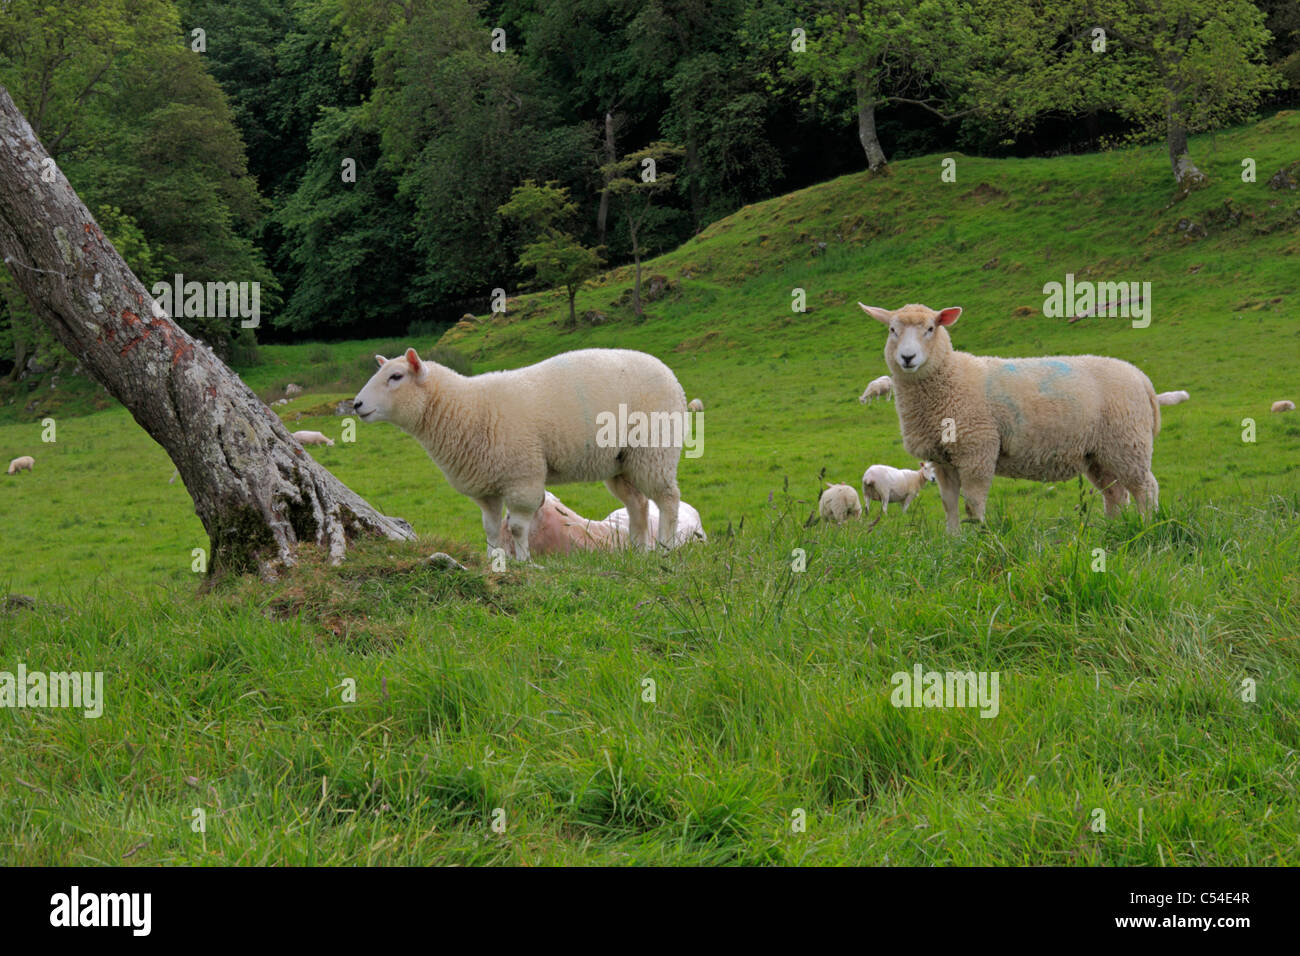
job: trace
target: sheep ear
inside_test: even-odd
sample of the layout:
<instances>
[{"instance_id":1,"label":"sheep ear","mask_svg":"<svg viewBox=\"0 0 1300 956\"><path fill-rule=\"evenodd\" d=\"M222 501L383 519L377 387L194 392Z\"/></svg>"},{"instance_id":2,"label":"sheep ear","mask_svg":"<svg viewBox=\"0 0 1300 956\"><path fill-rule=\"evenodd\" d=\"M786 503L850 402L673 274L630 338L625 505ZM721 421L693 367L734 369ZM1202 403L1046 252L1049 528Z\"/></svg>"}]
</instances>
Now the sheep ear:
<instances>
[{"instance_id":1,"label":"sheep ear","mask_svg":"<svg viewBox=\"0 0 1300 956\"><path fill-rule=\"evenodd\" d=\"M388 361L385 357L379 354L375 354L374 357L376 361L378 366L381 367Z\"/></svg>"},{"instance_id":2,"label":"sheep ear","mask_svg":"<svg viewBox=\"0 0 1300 956\"><path fill-rule=\"evenodd\" d=\"M417 353L414 348L409 348L404 355L412 372L417 375L422 372L422 363Z\"/></svg>"},{"instance_id":3,"label":"sheep ear","mask_svg":"<svg viewBox=\"0 0 1300 956\"><path fill-rule=\"evenodd\" d=\"M889 310L876 307L868 306L860 302L857 302L863 311L883 324L889 325L892 320L893 314Z\"/></svg>"},{"instance_id":4,"label":"sheep ear","mask_svg":"<svg viewBox=\"0 0 1300 956\"><path fill-rule=\"evenodd\" d=\"M954 323L963 311L961 307L951 307L940 311L937 316L937 320L940 325L949 326Z\"/></svg>"}]
</instances>

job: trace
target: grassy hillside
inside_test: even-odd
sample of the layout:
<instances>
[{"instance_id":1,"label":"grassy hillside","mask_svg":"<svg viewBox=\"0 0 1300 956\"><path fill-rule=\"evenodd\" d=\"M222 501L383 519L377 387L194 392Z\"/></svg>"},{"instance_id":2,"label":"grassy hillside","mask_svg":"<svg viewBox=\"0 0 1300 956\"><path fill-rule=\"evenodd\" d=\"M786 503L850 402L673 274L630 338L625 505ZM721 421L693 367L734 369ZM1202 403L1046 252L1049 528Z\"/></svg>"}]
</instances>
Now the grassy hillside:
<instances>
[{"instance_id":1,"label":"grassy hillside","mask_svg":"<svg viewBox=\"0 0 1300 956\"><path fill-rule=\"evenodd\" d=\"M1300 858L1295 752L1300 749L1300 579L1293 562L1300 540L1300 417L1268 413L1275 398L1299 399L1300 191L1267 183L1284 166L1296 180L1300 114L1282 115L1196 142L1193 151L1215 185L1172 207L1159 148L1039 160L956 158L957 183L940 182L940 155L896 164L887 178L856 174L741 210L645 268L669 285L639 324L626 306L627 268L583 291L577 305L604 318L571 330L559 295L533 295L442 338L487 371L590 345L636 347L660 355L704 404L704 456L681 464L682 496L700 509L712 543L667 555L579 555L500 575L485 570L477 507L451 491L416 443L386 425L358 426L356 442L311 451L346 483L423 534L419 547L368 544L340 571L306 563L271 587L249 579L201 594L190 551L207 541L167 458L121 409L57 419L57 442L44 444L39 420L0 423L0 456L35 455L36 473L0 479L0 592L34 596L0 609L0 670L104 670L108 699L103 718L0 709L0 774L0 854L17 862L499 862L1294 863ZM909 301L966 308L952 332L958 348L1007 356L1093 352L1136 362L1161 390L1189 389L1192 401L1166 410L1154 461L1164 507L1156 520L1102 521L1097 495L1079 483L994 482L988 528L947 539L935 490L874 528L807 526L821 476L856 483L868 463L907 465L891 403L857 404L865 383L883 372L883 331L855 302L895 307ZM365 382L375 352L394 353L400 341L270 347L245 379L268 399L293 380L312 390L280 410L288 422L340 436L332 405ZM923 668L1001 672L999 717L968 710L898 710L889 704L892 673ZM1119 318L1045 319L1042 286L1066 277L1152 282L1153 322L1142 330ZM599 484L556 489L577 511L599 518L618 505ZM454 574L418 563L432 549L448 550L472 567ZM1243 158L1256 161L1258 182L1240 181ZM1107 813L1107 832L1089 830L1095 807ZM488 828L497 807L507 814L504 836ZM793 289L806 290L808 311L791 311ZM207 811L207 832L192 832L193 809ZM807 552L807 571L791 571L793 549ZM1242 442L1243 418L1255 419L1256 442ZM790 831L800 808L808 831Z\"/></svg>"}]
</instances>

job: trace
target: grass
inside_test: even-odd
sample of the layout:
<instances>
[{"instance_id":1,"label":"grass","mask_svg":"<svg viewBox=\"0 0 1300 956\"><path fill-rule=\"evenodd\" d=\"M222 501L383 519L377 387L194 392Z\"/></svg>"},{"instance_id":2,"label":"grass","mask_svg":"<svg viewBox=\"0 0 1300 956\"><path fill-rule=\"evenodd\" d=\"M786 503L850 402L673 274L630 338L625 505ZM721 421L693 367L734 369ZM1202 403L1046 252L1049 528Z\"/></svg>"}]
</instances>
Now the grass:
<instances>
[{"instance_id":1,"label":"grass","mask_svg":"<svg viewBox=\"0 0 1300 956\"><path fill-rule=\"evenodd\" d=\"M1299 195L1266 186L1300 134L1300 115L1281 114L1193 145L1215 186L1172 208L1159 149L1035 160L958 159L958 184L939 183L939 156L901 162L887 178L853 175L742 210L647 267L679 284L641 323L616 304L630 277L617 271L579 296L579 310L602 310L608 323L569 332L559 298L543 294L444 339L485 371L592 344L642 348L664 357L705 407L705 456L681 463L683 496L702 511L712 542L665 555L575 555L496 575L485 566L476 507L451 491L415 443L388 426L359 426L355 442L310 450L348 485L423 533L418 546L366 542L335 570L313 553L273 585L248 578L205 589L190 562L207 541L168 459L122 409L56 416L56 442L42 443L41 407L0 417L0 453L35 455L37 471L0 481L0 592L34 597L0 608L0 670L103 670L107 702L98 720L60 709L0 711L0 857L17 864L297 863L1294 864L1299 860L1300 571L1300 418L1267 412L1273 399L1294 396ZM948 538L932 488L906 514L834 528L808 523L821 477L854 483L870 462L906 465L891 404L857 405L856 394L883 369L881 330L853 302L894 306L909 300L967 308L953 331L958 348L1008 355L1096 352L1136 361L1162 390L1188 388L1193 400L1165 411L1155 462L1163 506L1155 520L1102 520L1097 496L1079 483L994 482L988 526ZM245 380L268 399L293 380L310 391L277 410L294 426L341 434L331 406L365 381L371 358L407 343L360 342L266 347ZM1152 281L1155 313L1147 330L1116 319L1045 320L1041 286L1065 276ZM923 669L999 672L1000 712L891 707L892 674ZM563 488L565 503L596 518L617 506L600 485ZM421 563L433 549L454 553L470 570L451 572ZM1259 183L1239 182L1244 156L1257 159ZM810 313L790 312L793 288L806 289ZM1180 219L1205 226L1205 238L1187 239ZM1243 418L1255 420L1255 442L1242 441Z\"/></svg>"}]
</instances>

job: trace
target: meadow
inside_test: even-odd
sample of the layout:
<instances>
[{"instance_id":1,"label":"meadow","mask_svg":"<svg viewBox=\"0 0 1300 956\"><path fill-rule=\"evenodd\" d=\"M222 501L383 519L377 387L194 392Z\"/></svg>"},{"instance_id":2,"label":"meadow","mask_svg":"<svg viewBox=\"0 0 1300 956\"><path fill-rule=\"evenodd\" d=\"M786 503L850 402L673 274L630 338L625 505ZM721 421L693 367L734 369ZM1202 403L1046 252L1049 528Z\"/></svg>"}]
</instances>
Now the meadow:
<instances>
[{"instance_id":1,"label":"meadow","mask_svg":"<svg viewBox=\"0 0 1300 956\"><path fill-rule=\"evenodd\" d=\"M333 406L365 383L377 352L452 347L485 372L592 345L639 348L663 358L704 407L704 456L681 462L682 496L701 511L711 542L666 554L583 554L495 574L486 564L477 507L451 490L416 442L387 425L357 425L356 441L310 452L375 506L413 522L419 543L363 542L338 569L310 551L278 581L208 581L191 566L207 538L166 456L120 407L101 409L96 387L1 396L0 456L35 455L35 473L0 478L0 669L104 671L107 701L99 719L61 710L0 710L0 861L24 864L292 863L1293 864L1300 860L1300 593L1300 416L1269 414L1275 398L1300 399L1300 189L1300 114L1282 113L1192 144L1213 185L1172 206L1165 155L1156 147L1024 161L955 157L957 182L941 182L941 155L895 162L888 177L855 174L742 209L645 267L667 287L639 321L625 302L631 269L612 270L579 294L576 329L559 294L542 291L435 338L265 346L242 377L268 401L294 381L309 390L278 410L289 425L341 436ZM994 481L987 525L949 538L933 487L904 515L832 528L810 520L824 479L857 484L869 463L909 467L891 402L857 403L858 393L884 369L884 332L856 301L894 308L911 301L966 309L951 333L958 349L1009 356L1092 352L1134 361L1160 390L1188 389L1191 401L1165 410L1153 466L1162 488L1159 514L1106 521L1087 483ZM1152 283L1152 320L1045 318L1043 285L1075 278ZM923 669L1000 673L1000 710L894 708L891 675ZM555 489L578 512L598 519L619 505L600 484ZM438 549L470 567L454 572L421 563ZM57 440L42 443L43 418L54 418Z\"/></svg>"}]
</instances>

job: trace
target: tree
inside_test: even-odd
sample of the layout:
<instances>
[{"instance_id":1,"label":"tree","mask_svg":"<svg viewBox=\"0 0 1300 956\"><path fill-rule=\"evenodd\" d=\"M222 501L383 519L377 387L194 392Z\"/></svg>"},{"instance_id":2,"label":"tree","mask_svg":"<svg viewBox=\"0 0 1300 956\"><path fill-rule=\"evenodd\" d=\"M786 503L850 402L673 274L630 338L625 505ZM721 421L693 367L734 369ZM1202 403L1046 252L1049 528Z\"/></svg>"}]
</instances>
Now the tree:
<instances>
[{"instance_id":1,"label":"tree","mask_svg":"<svg viewBox=\"0 0 1300 956\"><path fill-rule=\"evenodd\" d=\"M541 186L529 181L513 190L509 202L499 207L498 212L503 216L521 223L535 237L523 249L519 259L519 266L533 269L540 284L547 288L565 287L568 297L570 328L577 325L575 306L576 295L586 281L597 273L603 262L595 250L583 246L571 235L560 228L560 224L576 215L577 207L569 199L568 190L553 182Z\"/></svg>"},{"instance_id":2,"label":"tree","mask_svg":"<svg viewBox=\"0 0 1300 956\"><path fill-rule=\"evenodd\" d=\"M341 561L349 541L368 534L409 541L414 536L407 522L382 515L321 467L293 440L275 414L210 350L183 331L151 298L47 154L5 88L0 85L0 255L39 318L173 459L210 539L212 573L235 573L257 570L269 577L278 565L292 565L294 546L310 541L327 548L332 561Z\"/></svg>"},{"instance_id":3,"label":"tree","mask_svg":"<svg viewBox=\"0 0 1300 956\"><path fill-rule=\"evenodd\" d=\"M635 267L635 276L633 292L633 308L636 316L642 317L641 289L643 230L653 206L653 199L671 184L674 178L673 174L659 170L659 166L671 160L678 160L685 154L685 149L665 141L657 141L642 149L629 154L602 169L609 189L614 196L623 196L626 208L626 221L631 241Z\"/></svg>"}]
</instances>

